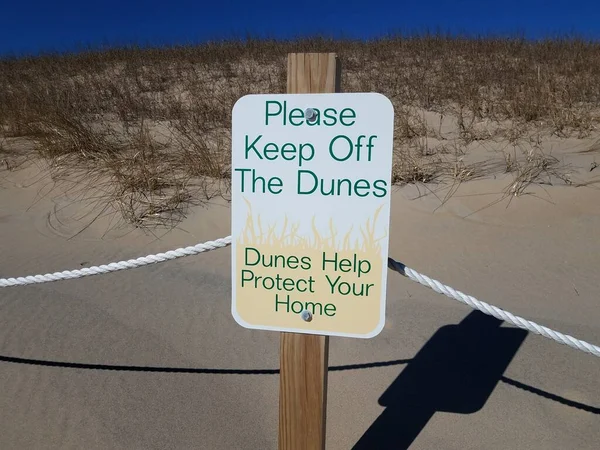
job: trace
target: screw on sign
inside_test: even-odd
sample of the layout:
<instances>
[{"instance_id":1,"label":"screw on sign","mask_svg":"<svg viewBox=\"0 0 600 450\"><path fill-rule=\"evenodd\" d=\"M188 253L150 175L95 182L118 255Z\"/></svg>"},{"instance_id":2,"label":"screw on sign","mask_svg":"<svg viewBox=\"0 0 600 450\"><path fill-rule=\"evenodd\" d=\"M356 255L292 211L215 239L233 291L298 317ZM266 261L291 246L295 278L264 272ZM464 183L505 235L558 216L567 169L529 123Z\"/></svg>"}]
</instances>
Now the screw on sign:
<instances>
[{"instance_id":1,"label":"screw on sign","mask_svg":"<svg viewBox=\"0 0 600 450\"><path fill-rule=\"evenodd\" d=\"M305 116L308 122L311 123L317 120L316 111L312 108L307 108L305 111Z\"/></svg>"},{"instance_id":2,"label":"screw on sign","mask_svg":"<svg viewBox=\"0 0 600 450\"><path fill-rule=\"evenodd\" d=\"M307 310L303 310L301 313L301 317L304 321L309 322L312 320L312 314L311 312Z\"/></svg>"}]
</instances>

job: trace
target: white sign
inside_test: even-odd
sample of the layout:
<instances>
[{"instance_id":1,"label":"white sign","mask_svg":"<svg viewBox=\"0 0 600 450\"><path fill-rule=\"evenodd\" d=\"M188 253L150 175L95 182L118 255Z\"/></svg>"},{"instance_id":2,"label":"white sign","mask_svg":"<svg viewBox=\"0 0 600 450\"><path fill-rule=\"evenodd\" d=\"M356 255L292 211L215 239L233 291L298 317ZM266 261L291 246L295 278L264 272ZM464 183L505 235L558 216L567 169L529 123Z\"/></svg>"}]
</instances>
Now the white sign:
<instances>
[{"instance_id":1,"label":"white sign","mask_svg":"<svg viewBox=\"0 0 600 450\"><path fill-rule=\"evenodd\" d=\"M367 338L377 335L384 327L385 313L393 140L393 106L385 96L373 93L347 94L318 94L250 95L238 100L233 109L232 126L232 314L241 326L255 329Z\"/></svg>"}]
</instances>

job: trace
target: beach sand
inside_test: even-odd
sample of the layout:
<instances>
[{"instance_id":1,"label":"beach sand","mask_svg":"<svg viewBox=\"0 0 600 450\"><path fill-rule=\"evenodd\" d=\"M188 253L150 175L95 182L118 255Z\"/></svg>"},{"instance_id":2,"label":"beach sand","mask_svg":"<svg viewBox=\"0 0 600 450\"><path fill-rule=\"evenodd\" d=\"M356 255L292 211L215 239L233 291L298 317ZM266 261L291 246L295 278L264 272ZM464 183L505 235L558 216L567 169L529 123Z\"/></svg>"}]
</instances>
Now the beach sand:
<instances>
[{"instance_id":1,"label":"beach sand","mask_svg":"<svg viewBox=\"0 0 600 450\"><path fill-rule=\"evenodd\" d=\"M271 449L277 448L278 401L278 374L206 374L201 369L278 369L279 334L275 332L245 330L231 316L230 248L114 274L29 286L0 289L0 445L4 449ZM331 338L327 423L327 449L374 448L455 449L596 449L600 440L600 359L487 319L464 306L394 273L389 273L386 326L380 335L370 340ZM600 345L599 271L600 265L600 192L597 187L531 186L531 194L487 206L499 197L508 180L500 177L467 182L441 207L436 195L409 185L393 192L390 256L461 291L549 327ZM92 222L93 214L64 186L53 186L44 167L33 164L23 170L3 172L0 187L0 277L20 276L96 265L155 253L229 235L230 209L225 200L194 208L175 231L149 233L127 226L116 226L116 215L108 214ZM13 361L9 358L107 365L199 369L194 373L105 370L46 366ZM380 362L389 363L355 368L347 366Z\"/></svg>"}]
</instances>

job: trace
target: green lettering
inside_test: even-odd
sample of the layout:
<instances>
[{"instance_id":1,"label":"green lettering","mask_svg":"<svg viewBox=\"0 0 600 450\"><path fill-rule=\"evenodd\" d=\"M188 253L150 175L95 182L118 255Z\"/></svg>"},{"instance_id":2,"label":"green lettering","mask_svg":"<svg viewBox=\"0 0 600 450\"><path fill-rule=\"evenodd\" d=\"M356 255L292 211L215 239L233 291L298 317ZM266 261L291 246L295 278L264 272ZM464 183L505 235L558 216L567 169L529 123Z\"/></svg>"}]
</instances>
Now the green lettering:
<instances>
[{"instance_id":1,"label":"green lettering","mask_svg":"<svg viewBox=\"0 0 600 450\"><path fill-rule=\"evenodd\" d=\"M360 278L361 274L365 274L369 273L371 269L371 265L370 261L366 260L358 260L358 265L355 263L357 262L356 253L354 256L355 261L354 263L355 269L358 273L358 277ZM363 265L366 265L366 269L363 268Z\"/></svg>"},{"instance_id":2,"label":"green lettering","mask_svg":"<svg viewBox=\"0 0 600 450\"><path fill-rule=\"evenodd\" d=\"M275 280L271 277L264 277L260 276L258 277L257 278L257 283L258 285L258 280L261 279L263 280L262 283L263 288L267 290L272 290L275 286ZM272 285L269 288L268 284Z\"/></svg>"},{"instance_id":3,"label":"green lettering","mask_svg":"<svg viewBox=\"0 0 600 450\"><path fill-rule=\"evenodd\" d=\"M292 312L296 313L297 314L303 311L304 307L301 302L297 301L293 301L295 302L292 302L291 307ZM288 303L289 301L289 294L288 297ZM296 308L297 306L298 308L298 309Z\"/></svg>"},{"instance_id":4,"label":"green lettering","mask_svg":"<svg viewBox=\"0 0 600 450\"><path fill-rule=\"evenodd\" d=\"M336 110L332 108L328 108L324 110L324 116L325 118L323 122L325 126L333 126L336 124L337 120L336 115L335 117L336 111ZM331 121L326 120L331 118Z\"/></svg>"},{"instance_id":5,"label":"green lettering","mask_svg":"<svg viewBox=\"0 0 600 450\"><path fill-rule=\"evenodd\" d=\"M315 154L315 150L312 144L308 143L303 143L305 144L300 144L299 149L299 167L301 167L303 162L304 161L308 161L312 160ZM306 156L304 150L306 146L310 151Z\"/></svg>"},{"instance_id":6,"label":"green lettering","mask_svg":"<svg viewBox=\"0 0 600 450\"><path fill-rule=\"evenodd\" d=\"M308 170L298 170L298 174L297 193L300 195L307 195L311 194L315 192L318 186L318 179L316 175L312 171ZM313 179L313 185L312 189L305 191L301 188L303 187L302 182L302 175L306 174Z\"/></svg>"},{"instance_id":7,"label":"green lettering","mask_svg":"<svg viewBox=\"0 0 600 450\"><path fill-rule=\"evenodd\" d=\"M354 125L355 121L355 120L350 121L352 122L346 123L343 121L346 119L354 119L356 118L356 114L354 110L350 108L346 108L341 111L340 116L340 123L345 126L350 126ZM345 113L348 112L347 116Z\"/></svg>"},{"instance_id":8,"label":"green lettering","mask_svg":"<svg viewBox=\"0 0 600 450\"><path fill-rule=\"evenodd\" d=\"M338 255L336 251L334 254L334 259L328 260L325 252L323 252L323 262L322 269L323 271L326 270L326 263L333 263L334 267L334 270L337 270L338 259Z\"/></svg>"},{"instance_id":9,"label":"green lettering","mask_svg":"<svg viewBox=\"0 0 600 450\"><path fill-rule=\"evenodd\" d=\"M265 125L269 126L269 117L271 116L275 116L279 115L282 111L282 106L280 102L276 101L266 101L265 106L266 112L265 121ZM274 113L270 113L269 111L269 107L271 104L276 105L278 106L278 110Z\"/></svg>"},{"instance_id":10,"label":"green lettering","mask_svg":"<svg viewBox=\"0 0 600 450\"><path fill-rule=\"evenodd\" d=\"M276 144L274 143L269 143L264 146L264 156L266 159L271 161L277 159L277 157L279 150ZM275 154L273 155L275 156L270 156L271 153Z\"/></svg>"},{"instance_id":11,"label":"green lettering","mask_svg":"<svg viewBox=\"0 0 600 450\"><path fill-rule=\"evenodd\" d=\"M317 314L317 306L319 310L318 313L320 315L324 314L323 313L323 308L321 303L307 302L305 304L305 309L310 311L313 315ZM311 312L311 309L308 308L313 308Z\"/></svg>"},{"instance_id":12,"label":"green lettering","mask_svg":"<svg viewBox=\"0 0 600 450\"><path fill-rule=\"evenodd\" d=\"M233 171L238 172L242 173L241 174L241 192L244 193L245 191L245 173L251 171L251 169L246 169L240 168Z\"/></svg>"},{"instance_id":13,"label":"green lettering","mask_svg":"<svg viewBox=\"0 0 600 450\"><path fill-rule=\"evenodd\" d=\"M291 161L291 160L295 159L297 150L294 144L290 143L285 143L281 148L281 155L284 160ZM288 157L287 154L291 153L292 156Z\"/></svg>"},{"instance_id":14,"label":"green lettering","mask_svg":"<svg viewBox=\"0 0 600 450\"><path fill-rule=\"evenodd\" d=\"M364 179L361 179L357 180L354 186L354 193L359 197L364 197L368 196L369 192L367 192L361 193L360 190L363 189L367 189L367 191L370 187L370 185L368 181Z\"/></svg>"},{"instance_id":15,"label":"green lettering","mask_svg":"<svg viewBox=\"0 0 600 450\"><path fill-rule=\"evenodd\" d=\"M274 194L278 194L282 192L282 190L283 182L281 178L277 177L272 177L268 182L267 187L270 193Z\"/></svg>"},{"instance_id":16,"label":"green lettering","mask_svg":"<svg viewBox=\"0 0 600 450\"><path fill-rule=\"evenodd\" d=\"M352 262L348 259L341 259L339 265L339 270L341 270L343 272L347 272L351 271L352 267Z\"/></svg>"},{"instance_id":17,"label":"green lettering","mask_svg":"<svg viewBox=\"0 0 600 450\"><path fill-rule=\"evenodd\" d=\"M309 127L310 126L320 125L320 112L318 109L314 108L313 109L315 113L315 116L313 121L308 121L307 119L306 123Z\"/></svg>"},{"instance_id":18,"label":"green lettering","mask_svg":"<svg viewBox=\"0 0 600 450\"><path fill-rule=\"evenodd\" d=\"M331 157L336 161L342 162L348 160L352 155L353 144L351 140L347 136L343 135L338 135L333 138L330 143L329 148L329 152ZM348 145L348 151L346 156L338 158L334 151L334 143L339 139L344 139Z\"/></svg>"},{"instance_id":19,"label":"green lettering","mask_svg":"<svg viewBox=\"0 0 600 450\"><path fill-rule=\"evenodd\" d=\"M377 192L373 192L374 196L379 198L384 197L387 195L387 182L384 180L376 180L373 186L376 191Z\"/></svg>"},{"instance_id":20,"label":"green lettering","mask_svg":"<svg viewBox=\"0 0 600 450\"><path fill-rule=\"evenodd\" d=\"M281 301L280 302L279 297L277 292L275 295L275 311L278 312L279 312L279 304L285 305L286 309L286 312L289 312L290 307L289 302L289 295L286 296L286 300L285 301Z\"/></svg>"},{"instance_id":21,"label":"green lettering","mask_svg":"<svg viewBox=\"0 0 600 450\"><path fill-rule=\"evenodd\" d=\"M295 286L295 281L290 278L285 278L283 281L283 289L287 291L293 291Z\"/></svg>"},{"instance_id":22,"label":"green lettering","mask_svg":"<svg viewBox=\"0 0 600 450\"><path fill-rule=\"evenodd\" d=\"M258 141L262 138L262 135L260 135L254 140L250 146L248 145L249 141L248 136L247 134L245 137L245 159L248 159L250 151L253 150L256 156L261 160L263 159L261 155L257 150L255 146Z\"/></svg>"},{"instance_id":23,"label":"green lettering","mask_svg":"<svg viewBox=\"0 0 600 450\"><path fill-rule=\"evenodd\" d=\"M331 304L326 304L324 311L325 315L329 316L330 317L334 316L336 312L336 308L335 305Z\"/></svg>"},{"instance_id":24,"label":"green lettering","mask_svg":"<svg viewBox=\"0 0 600 450\"><path fill-rule=\"evenodd\" d=\"M306 287L309 284L308 283L306 280L302 279L301 279L297 281L296 285L296 289L300 292L306 292L306 289L308 288L305 287L304 289L300 288L300 284L302 281Z\"/></svg>"},{"instance_id":25,"label":"green lettering","mask_svg":"<svg viewBox=\"0 0 600 450\"><path fill-rule=\"evenodd\" d=\"M341 282L338 288L338 290L340 294L345 296L349 294L351 289L350 284L347 282Z\"/></svg>"},{"instance_id":26,"label":"green lettering","mask_svg":"<svg viewBox=\"0 0 600 450\"><path fill-rule=\"evenodd\" d=\"M241 273L241 286L244 287L245 282L248 282L254 279L254 275L252 271L247 269L243 269Z\"/></svg>"},{"instance_id":27,"label":"green lettering","mask_svg":"<svg viewBox=\"0 0 600 450\"><path fill-rule=\"evenodd\" d=\"M309 276L309 281L308 279L309 287L309 291L312 293L314 293L314 287L313 285L315 280L314 279L311 274L311 276Z\"/></svg>"},{"instance_id":28,"label":"green lettering","mask_svg":"<svg viewBox=\"0 0 600 450\"><path fill-rule=\"evenodd\" d=\"M337 182L337 191L336 195L341 196L342 190L342 186L345 182L347 185L347 195L351 197L352 191L352 182L348 179L338 179Z\"/></svg>"},{"instance_id":29,"label":"green lettering","mask_svg":"<svg viewBox=\"0 0 600 450\"><path fill-rule=\"evenodd\" d=\"M339 276L332 282L328 275L326 273L326 280L328 281L332 296L335 292L335 287L341 277L341 275L337 275Z\"/></svg>"},{"instance_id":30,"label":"green lettering","mask_svg":"<svg viewBox=\"0 0 600 450\"><path fill-rule=\"evenodd\" d=\"M295 108L290 111L289 117L289 121L292 126L299 126L303 124L303 120L299 120L301 121L295 124L294 119L304 119L304 113L301 109L297 108Z\"/></svg>"},{"instance_id":31,"label":"green lettering","mask_svg":"<svg viewBox=\"0 0 600 450\"><path fill-rule=\"evenodd\" d=\"M251 247L246 247L245 250L245 265L249 266L253 266L257 265L260 261L260 256L261 256L260 252L256 249ZM249 252L254 252L255 254L256 259L253 263L249 262Z\"/></svg>"}]
</instances>

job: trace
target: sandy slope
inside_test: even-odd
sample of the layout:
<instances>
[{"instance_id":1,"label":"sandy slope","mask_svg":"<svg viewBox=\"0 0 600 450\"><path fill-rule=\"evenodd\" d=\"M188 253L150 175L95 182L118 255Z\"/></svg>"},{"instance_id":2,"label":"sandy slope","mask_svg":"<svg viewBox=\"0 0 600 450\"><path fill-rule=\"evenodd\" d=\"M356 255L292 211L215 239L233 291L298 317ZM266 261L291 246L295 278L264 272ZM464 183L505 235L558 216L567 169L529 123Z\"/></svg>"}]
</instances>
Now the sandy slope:
<instances>
[{"instance_id":1,"label":"sandy slope","mask_svg":"<svg viewBox=\"0 0 600 450\"><path fill-rule=\"evenodd\" d=\"M330 372L328 415L328 449L370 448L402 448L414 440L412 448L595 449L600 438L600 360L533 335L525 335L472 314L468 308L396 275L390 277L386 329L374 340L331 339L330 365L335 366L415 358L412 362ZM498 179L466 183L441 209L434 194L419 198L413 186L395 191L393 198L391 257L474 296L567 333L600 345L599 279L600 255L600 191L591 187L547 187L527 196L480 210L498 197L507 181ZM207 254L145 268L79 280L0 290L0 356L58 361L164 367L270 369L278 367L278 334L240 328L230 315L230 256L227 249ZM20 364L0 360L0 447L8 449L188 449L276 449L278 376L274 374L193 374L85 370ZM34 168L5 174L0 186L0 276L15 276L102 263L153 253L229 234L229 208L224 202L194 209L178 230L157 237L124 227L115 230L110 214L81 231L90 220L83 207L49 186L44 172ZM441 328L469 318L461 327L447 328L430 340ZM377 438L395 444L386 447Z\"/></svg>"}]
</instances>

